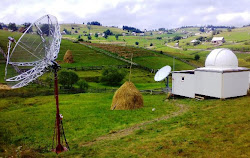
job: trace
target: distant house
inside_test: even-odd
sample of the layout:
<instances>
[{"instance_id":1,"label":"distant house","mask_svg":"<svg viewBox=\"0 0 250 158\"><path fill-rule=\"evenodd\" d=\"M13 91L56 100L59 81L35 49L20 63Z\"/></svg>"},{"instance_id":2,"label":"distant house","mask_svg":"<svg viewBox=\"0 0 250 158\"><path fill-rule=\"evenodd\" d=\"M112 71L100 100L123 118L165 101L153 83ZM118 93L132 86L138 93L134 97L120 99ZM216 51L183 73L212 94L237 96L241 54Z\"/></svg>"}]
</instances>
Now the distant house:
<instances>
[{"instance_id":1,"label":"distant house","mask_svg":"<svg viewBox=\"0 0 250 158\"><path fill-rule=\"evenodd\" d=\"M179 47L179 43L175 43L174 47Z\"/></svg>"},{"instance_id":2,"label":"distant house","mask_svg":"<svg viewBox=\"0 0 250 158\"><path fill-rule=\"evenodd\" d=\"M146 34L144 33L140 33L140 36L144 36Z\"/></svg>"},{"instance_id":3,"label":"distant house","mask_svg":"<svg viewBox=\"0 0 250 158\"><path fill-rule=\"evenodd\" d=\"M201 34L202 33L195 33L195 36L197 36Z\"/></svg>"},{"instance_id":4,"label":"distant house","mask_svg":"<svg viewBox=\"0 0 250 158\"><path fill-rule=\"evenodd\" d=\"M200 41L195 39L191 41L189 42L191 43L195 43Z\"/></svg>"},{"instance_id":5,"label":"distant house","mask_svg":"<svg viewBox=\"0 0 250 158\"><path fill-rule=\"evenodd\" d=\"M126 36L126 33L122 33L123 36Z\"/></svg>"},{"instance_id":6,"label":"distant house","mask_svg":"<svg viewBox=\"0 0 250 158\"><path fill-rule=\"evenodd\" d=\"M158 34L163 34L164 32L163 31L159 31Z\"/></svg>"},{"instance_id":7,"label":"distant house","mask_svg":"<svg viewBox=\"0 0 250 158\"><path fill-rule=\"evenodd\" d=\"M131 35L136 36L136 32L132 32Z\"/></svg>"},{"instance_id":8,"label":"distant house","mask_svg":"<svg viewBox=\"0 0 250 158\"><path fill-rule=\"evenodd\" d=\"M200 41L195 39L189 42L192 43L195 47L195 45L200 44Z\"/></svg>"},{"instance_id":9,"label":"distant house","mask_svg":"<svg viewBox=\"0 0 250 158\"><path fill-rule=\"evenodd\" d=\"M225 42L224 37L213 37L211 41L211 43L216 44L221 44Z\"/></svg>"},{"instance_id":10,"label":"distant house","mask_svg":"<svg viewBox=\"0 0 250 158\"><path fill-rule=\"evenodd\" d=\"M66 35L66 33L67 32L63 31L62 30L61 35Z\"/></svg>"}]
</instances>

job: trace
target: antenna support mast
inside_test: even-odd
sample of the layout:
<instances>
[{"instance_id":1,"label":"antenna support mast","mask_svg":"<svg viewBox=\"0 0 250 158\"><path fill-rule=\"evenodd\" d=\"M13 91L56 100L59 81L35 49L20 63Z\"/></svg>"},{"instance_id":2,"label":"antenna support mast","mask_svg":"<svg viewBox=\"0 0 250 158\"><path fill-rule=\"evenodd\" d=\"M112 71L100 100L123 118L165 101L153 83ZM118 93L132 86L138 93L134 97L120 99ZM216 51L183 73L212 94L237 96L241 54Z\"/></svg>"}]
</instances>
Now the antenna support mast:
<instances>
[{"instance_id":1,"label":"antenna support mast","mask_svg":"<svg viewBox=\"0 0 250 158\"><path fill-rule=\"evenodd\" d=\"M62 116L59 112L59 102L58 85L58 75L57 73L60 68L60 67L56 62L52 61L53 65L52 64L52 68L54 71L54 89L56 104L56 128L55 126L56 134L56 138L55 136L56 142L56 148L54 150L57 154L63 152L69 150L60 143L63 142L63 136L64 136L67 147L69 148L68 144L66 140L65 135L61 135L63 132L64 134L62 120Z\"/></svg>"}]
</instances>

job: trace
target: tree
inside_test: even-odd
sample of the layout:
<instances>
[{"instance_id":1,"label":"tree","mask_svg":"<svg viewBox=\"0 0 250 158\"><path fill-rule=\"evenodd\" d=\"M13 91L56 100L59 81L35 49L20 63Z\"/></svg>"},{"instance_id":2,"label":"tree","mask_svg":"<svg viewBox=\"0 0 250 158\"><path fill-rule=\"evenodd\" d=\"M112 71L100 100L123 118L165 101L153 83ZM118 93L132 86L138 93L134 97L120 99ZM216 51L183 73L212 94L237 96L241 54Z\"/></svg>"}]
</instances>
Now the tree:
<instances>
[{"instance_id":1,"label":"tree","mask_svg":"<svg viewBox=\"0 0 250 158\"><path fill-rule=\"evenodd\" d=\"M31 24L32 23L26 22L22 25L24 26L24 31L26 31ZM33 31L31 26L30 29L26 32L28 33Z\"/></svg>"},{"instance_id":2,"label":"tree","mask_svg":"<svg viewBox=\"0 0 250 158\"><path fill-rule=\"evenodd\" d=\"M166 29L164 28L160 28L157 30L162 31L166 31Z\"/></svg>"},{"instance_id":3,"label":"tree","mask_svg":"<svg viewBox=\"0 0 250 158\"><path fill-rule=\"evenodd\" d=\"M200 44L200 41L197 41L192 44L195 46Z\"/></svg>"},{"instance_id":4,"label":"tree","mask_svg":"<svg viewBox=\"0 0 250 158\"><path fill-rule=\"evenodd\" d=\"M115 37L117 41L119 37L119 34L116 34Z\"/></svg>"},{"instance_id":5,"label":"tree","mask_svg":"<svg viewBox=\"0 0 250 158\"><path fill-rule=\"evenodd\" d=\"M95 38L98 38L98 33L95 33Z\"/></svg>"},{"instance_id":6,"label":"tree","mask_svg":"<svg viewBox=\"0 0 250 158\"><path fill-rule=\"evenodd\" d=\"M89 31L89 35L90 34L91 26L92 25L88 24L87 27Z\"/></svg>"},{"instance_id":7,"label":"tree","mask_svg":"<svg viewBox=\"0 0 250 158\"><path fill-rule=\"evenodd\" d=\"M104 38L107 39L108 37L108 35L104 33Z\"/></svg>"},{"instance_id":8,"label":"tree","mask_svg":"<svg viewBox=\"0 0 250 158\"><path fill-rule=\"evenodd\" d=\"M203 41L207 40L206 39L206 37L201 36L197 38L196 39L196 40Z\"/></svg>"},{"instance_id":9,"label":"tree","mask_svg":"<svg viewBox=\"0 0 250 158\"><path fill-rule=\"evenodd\" d=\"M71 34L70 30L69 32L65 27L63 30L66 34Z\"/></svg>"},{"instance_id":10,"label":"tree","mask_svg":"<svg viewBox=\"0 0 250 158\"><path fill-rule=\"evenodd\" d=\"M67 71L63 70L59 72L58 77L58 82L65 88L72 88L73 85L79 80L79 76L73 71Z\"/></svg>"},{"instance_id":11,"label":"tree","mask_svg":"<svg viewBox=\"0 0 250 158\"><path fill-rule=\"evenodd\" d=\"M100 79L101 82L107 85L116 86L114 85L119 85L121 81L125 78L126 74L126 72L122 69L118 70L120 69L113 67L107 67L109 68L105 68L102 72L102 75Z\"/></svg>"},{"instance_id":12,"label":"tree","mask_svg":"<svg viewBox=\"0 0 250 158\"><path fill-rule=\"evenodd\" d=\"M96 21L94 21L86 23L89 25L94 25L101 26L101 24L100 23Z\"/></svg>"},{"instance_id":13,"label":"tree","mask_svg":"<svg viewBox=\"0 0 250 158\"><path fill-rule=\"evenodd\" d=\"M90 34L88 34L88 40L91 40L92 38Z\"/></svg>"},{"instance_id":14,"label":"tree","mask_svg":"<svg viewBox=\"0 0 250 158\"><path fill-rule=\"evenodd\" d=\"M108 28L107 30L102 33L105 33L107 35L113 35L113 31L112 33Z\"/></svg>"},{"instance_id":15,"label":"tree","mask_svg":"<svg viewBox=\"0 0 250 158\"><path fill-rule=\"evenodd\" d=\"M197 53L194 58L196 61L200 59L200 57Z\"/></svg>"},{"instance_id":16,"label":"tree","mask_svg":"<svg viewBox=\"0 0 250 158\"><path fill-rule=\"evenodd\" d=\"M180 36L177 36L177 35L173 37L173 41L179 40L183 37Z\"/></svg>"},{"instance_id":17,"label":"tree","mask_svg":"<svg viewBox=\"0 0 250 158\"><path fill-rule=\"evenodd\" d=\"M88 83L84 80L80 79L82 80L80 80L76 83L80 90L80 91L85 92L86 92L89 87Z\"/></svg>"},{"instance_id":18,"label":"tree","mask_svg":"<svg viewBox=\"0 0 250 158\"><path fill-rule=\"evenodd\" d=\"M200 27L199 30L201 32L205 32L204 27Z\"/></svg>"},{"instance_id":19,"label":"tree","mask_svg":"<svg viewBox=\"0 0 250 158\"><path fill-rule=\"evenodd\" d=\"M18 29L15 23L9 23L8 25L8 29L9 29L13 31L17 31Z\"/></svg>"},{"instance_id":20,"label":"tree","mask_svg":"<svg viewBox=\"0 0 250 158\"><path fill-rule=\"evenodd\" d=\"M48 37L50 32L49 29L49 24L43 24L40 28L43 34L46 34Z\"/></svg>"},{"instance_id":21,"label":"tree","mask_svg":"<svg viewBox=\"0 0 250 158\"><path fill-rule=\"evenodd\" d=\"M142 31L136 28L127 26L123 26L123 30L127 30L127 31L139 33L144 33Z\"/></svg>"},{"instance_id":22,"label":"tree","mask_svg":"<svg viewBox=\"0 0 250 158\"><path fill-rule=\"evenodd\" d=\"M138 47L139 43L140 42L135 42L135 46L136 44Z\"/></svg>"}]
</instances>

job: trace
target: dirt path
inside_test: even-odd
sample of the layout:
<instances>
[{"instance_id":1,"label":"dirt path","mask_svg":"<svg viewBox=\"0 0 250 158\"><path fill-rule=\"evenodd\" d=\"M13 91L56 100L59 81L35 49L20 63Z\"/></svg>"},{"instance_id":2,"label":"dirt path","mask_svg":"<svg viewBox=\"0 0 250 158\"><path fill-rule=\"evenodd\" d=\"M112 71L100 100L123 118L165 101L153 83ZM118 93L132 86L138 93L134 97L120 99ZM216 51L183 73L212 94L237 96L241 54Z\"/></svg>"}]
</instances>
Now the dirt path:
<instances>
[{"instance_id":1,"label":"dirt path","mask_svg":"<svg viewBox=\"0 0 250 158\"><path fill-rule=\"evenodd\" d=\"M187 111L187 106L180 104L175 105L177 106L181 109L178 110L180 111L174 112L171 114L148 121L140 123L128 128L113 132L103 136L101 136L92 141L88 142L86 142L80 146L82 146L82 147L86 146L90 146L97 143L101 141L109 140L113 140L118 139L125 136L132 134L135 131L141 129L139 128L144 128L146 125L161 121L162 120L166 120L170 118L175 117Z\"/></svg>"}]
</instances>

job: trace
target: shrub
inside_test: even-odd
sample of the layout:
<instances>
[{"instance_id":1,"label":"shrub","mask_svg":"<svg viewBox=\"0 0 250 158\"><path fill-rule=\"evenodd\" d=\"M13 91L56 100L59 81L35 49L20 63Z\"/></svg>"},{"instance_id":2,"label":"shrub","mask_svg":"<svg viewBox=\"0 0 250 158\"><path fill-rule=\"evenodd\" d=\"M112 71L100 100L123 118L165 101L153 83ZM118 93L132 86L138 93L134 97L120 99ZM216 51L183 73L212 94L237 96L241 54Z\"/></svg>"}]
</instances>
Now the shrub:
<instances>
[{"instance_id":1,"label":"shrub","mask_svg":"<svg viewBox=\"0 0 250 158\"><path fill-rule=\"evenodd\" d=\"M120 70L114 67L109 67L107 68L106 68L102 71L102 75L100 79L101 82L107 85L116 86L114 85L119 85L121 81L125 78L126 74L126 72L122 69L120 69Z\"/></svg>"},{"instance_id":2,"label":"shrub","mask_svg":"<svg viewBox=\"0 0 250 158\"><path fill-rule=\"evenodd\" d=\"M173 41L179 40L183 38L180 36L174 36L173 39Z\"/></svg>"},{"instance_id":3,"label":"shrub","mask_svg":"<svg viewBox=\"0 0 250 158\"><path fill-rule=\"evenodd\" d=\"M195 46L200 44L200 41L198 41L192 44Z\"/></svg>"},{"instance_id":4,"label":"shrub","mask_svg":"<svg viewBox=\"0 0 250 158\"><path fill-rule=\"evenodd\" d=\"M88 83L84 80L80 79L82 80L80 80L76 83L78 86L80 90L81 91L86 92L89 87Z\"/></svg>"},{"instance_id":5,"label":"shrub","mask_svg":"<svg viewBox=\"0 0 250 158\"><path fill-rule=\"evenodd\" d=\"M197 53L194 58L196 61L200 59L200 57Z\"/></svg>"},{"instance_id":6,"label":"shrub","mask_svg":"<svg viewBox=\"0 0 250 158\"><path fill-rule=\"evenodd\" d=\"M78 75L73 71L69 71L63 70L59 72L58 77L58 81L64 88L68 88L71 89L72 87L79 79Z\"/></svg>"},{"instance_id":7,"label":"shrub","mask_svg":"<svg viewBox=\"0 0 250 158\"><path fill-rule=\"evenodd\" d=\"M150 43L150 46L153 46L153 43Z\"/></svg>"},{"instance_id":8,"label":"shrub","mask_svg":"<svg viewBox=\"0 0 250 158\"><path fill-rule=\"evenodd\" d=\"M139 45L139 42L135 42L135 45Z\"/></svg>"},{"instance_id":9,"label":"shrub","mask_svg":"<svg viewBox=\"0 0 250 158\"><path fill-rule=\"evenodd\" d=\"M88 36L88 40L91 40L92 38L90 34Z\"/></svg>"}]
</instances>

